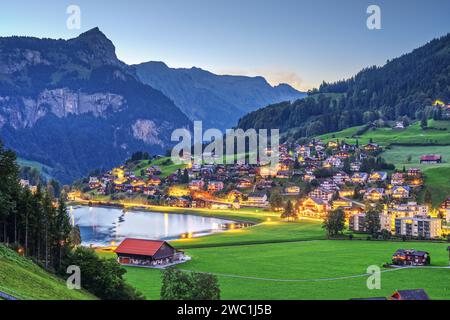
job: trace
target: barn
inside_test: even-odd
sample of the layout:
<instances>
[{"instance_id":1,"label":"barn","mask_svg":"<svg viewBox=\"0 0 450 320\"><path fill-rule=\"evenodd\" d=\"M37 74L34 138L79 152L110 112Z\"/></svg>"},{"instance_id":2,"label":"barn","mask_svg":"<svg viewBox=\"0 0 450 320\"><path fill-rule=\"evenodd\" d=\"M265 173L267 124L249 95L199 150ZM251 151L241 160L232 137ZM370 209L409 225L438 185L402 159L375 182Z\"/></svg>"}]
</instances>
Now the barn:
<instances>
[{"instance_id":1,"label":"barn","mask_svg":"<svg viewBox=\"0 0 450 320\"><path fill-rule=\"evenodd\" d=\"M163 266L174 263L181 262L184 260L184 256L183 252L177 250L165 241L159 240L149 240L143 239L125 238L116 249L115 252L118 258L118 262L123 265L142 266L154 267Z\"/></svg>"}]
</instances>

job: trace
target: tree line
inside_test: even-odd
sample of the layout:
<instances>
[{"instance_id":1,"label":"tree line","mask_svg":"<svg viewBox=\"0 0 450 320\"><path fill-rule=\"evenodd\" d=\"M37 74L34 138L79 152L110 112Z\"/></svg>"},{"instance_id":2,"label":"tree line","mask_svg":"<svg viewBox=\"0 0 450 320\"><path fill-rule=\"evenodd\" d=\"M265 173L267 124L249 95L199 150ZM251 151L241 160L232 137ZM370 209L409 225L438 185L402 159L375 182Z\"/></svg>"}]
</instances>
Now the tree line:
<instances>
[{"instance_id":1,"label":"tree line","mask_svg":"<svg viewBox=\"0 0 450 320\"><path fill-rule=\"evenodd\" d=\"M81 268L82 287L102 299L143 299L143 295L126 283L123 276L126 271L113 259L102 259L91 249L80 246L81 241L80 232L78 226L72 226L66 205L65 192L58 187L56 182L48 183L45 187L39 183L33 192L29 187L23 187L20 183L20 170L16 162L16 154L10 150L6 150L0 140L0 242L24 256L30 259L47 270L64 278L69 277L65 269L70 265L77 265ZM59 193L59 198L54 197Z\"/></svg>"},{"instance_id":2,"label":"tree line","mask_svg":"<svg viewBox=\"0 0 450 320\"><path fill-rule=\"evenodd\" d=\"M398 120L406 117L424 122L424 118L440 119L438 108L432 107L433 101L439 99L450 102L450 55L444 53L450 49L450 33L447 36L434 40L411 53L388 62L382 67L372 67L364 69L352 78L332 83L323 82L320 87L309 92L309 97L292 103L286 102L269 106L251 113L241 119L238 127L245 129L278 128L282 131L289 132L291 137L295 139L318 135L372 122L379 119L388 120Z\"/></svg>"}]
</instances>

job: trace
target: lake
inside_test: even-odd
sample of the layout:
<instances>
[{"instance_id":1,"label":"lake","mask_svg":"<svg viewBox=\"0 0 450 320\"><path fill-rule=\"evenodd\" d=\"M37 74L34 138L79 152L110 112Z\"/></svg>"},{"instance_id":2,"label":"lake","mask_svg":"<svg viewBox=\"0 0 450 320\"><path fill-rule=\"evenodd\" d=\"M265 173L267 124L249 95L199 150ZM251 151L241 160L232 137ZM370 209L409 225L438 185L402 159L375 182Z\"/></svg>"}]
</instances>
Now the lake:
<instances>
[{"instance_id":1,"label":"lake","mask_svg":"<svg viewBox=\"0 0 450 320\"><path fill-rule=\"evenodd\" d=\"M134 238L160 240L164 240L177 239L183 237L196 237L226 230L233 221L187 214L135 211L124 211L120 208L90 207L78 206L69 209L72 224L79 225L83 245L104 246L109 245L114 241L119 244L124 238Z\"/></svg>"}]
</instances>

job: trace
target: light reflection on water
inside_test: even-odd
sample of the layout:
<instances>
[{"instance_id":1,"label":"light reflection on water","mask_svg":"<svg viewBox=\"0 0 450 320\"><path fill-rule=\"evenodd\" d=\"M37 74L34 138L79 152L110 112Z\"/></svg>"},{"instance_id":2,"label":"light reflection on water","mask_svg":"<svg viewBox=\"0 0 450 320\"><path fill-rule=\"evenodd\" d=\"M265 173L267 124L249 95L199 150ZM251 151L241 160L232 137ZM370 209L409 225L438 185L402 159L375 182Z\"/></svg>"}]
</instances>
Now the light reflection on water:
<instances>
[{"instance_id":1,"label":"light reflection on water","mask_svg":"<svg viewBox=\"0 0 450 320\"><path fill-rule=\"evenodd\" d=\"M113 241L120 242L125 238L162 239L166 240L179 238L181 234L187 233L191 233L195 235L203 235L222 230L221 226L228 223L232 223L232 221L214 218L185 214L171 214L155 212L151 212L129 211L124 213L122 209L116 208L88 207L74 207L70 211L71 219L73 223L79 226L83 245L93 245L95 246L108 245Z\"/></svg>"}]
</instances>

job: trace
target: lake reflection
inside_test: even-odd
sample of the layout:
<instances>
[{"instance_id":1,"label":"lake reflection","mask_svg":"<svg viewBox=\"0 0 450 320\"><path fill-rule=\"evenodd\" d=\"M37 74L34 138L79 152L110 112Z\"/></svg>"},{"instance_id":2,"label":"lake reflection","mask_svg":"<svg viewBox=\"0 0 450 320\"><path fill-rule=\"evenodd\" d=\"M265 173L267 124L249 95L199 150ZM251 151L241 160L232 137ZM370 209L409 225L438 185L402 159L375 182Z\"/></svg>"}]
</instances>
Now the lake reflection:
<instances>
[{"instance_id":1,"label":"lake reflection","mask_svg":"<svg viewBox=\"0 0 450 320\"><path fill-rule=\"evenodd\" d=\"M71 221L80 227L81 236L83 245L93 245L95 246L108 245L113 241L120 242L125 238L162 239L166 240L179 238L183 234L190 233L194 236L204 235L223 230L222 226L233 221L214 218L185 214L171 214L155 212L151 212L129 211L124 213L122 209L116 208L88 207L75 207L70 210Z\"/></svg>"}]
</instances>

